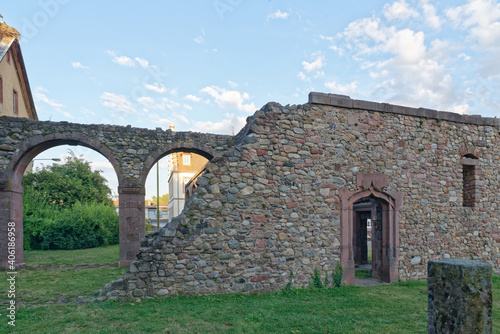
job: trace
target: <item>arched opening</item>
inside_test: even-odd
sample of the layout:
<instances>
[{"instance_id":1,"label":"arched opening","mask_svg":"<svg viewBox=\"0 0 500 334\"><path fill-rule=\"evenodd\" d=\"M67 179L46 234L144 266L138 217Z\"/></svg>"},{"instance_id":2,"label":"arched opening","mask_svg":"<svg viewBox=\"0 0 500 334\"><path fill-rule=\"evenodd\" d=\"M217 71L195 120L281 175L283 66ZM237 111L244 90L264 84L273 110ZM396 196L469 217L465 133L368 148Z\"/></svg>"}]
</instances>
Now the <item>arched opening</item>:
<instances>
[{"instance_id":1,"label":"arched opening","mask_svg":"<svg viewBox=\"0 0 500 334\"><path fill-rule=\"evenodd\" d=\"M383 192L383 188L387 187L387 182L385 176L380 174L359 174L357 176L358 190L352 192L342 188L340 192L341 208L341 263L344 268L344 275L343 279L346 284L354 284L356 265L369 265L369 256L368 249L371 245L371 263L372 277L387 282L397 281L398 277L397 267L399 239L399 211L402 204L402 195L398 193ZM370 240L368 240L368 219L371 223Z\"/></svg>"},{"instance_id":2,"label":"arched opening","mask_svg":"<svg viewBox=\"0 0 500 334\"><path fill-rule=\"evenodd\" d=\"M78 146L88 148L105 158L103 161L107 161L112 166L117 166L116 161L110 151L97 145L92 144L93 141L79 134L78 139L66 138L55 138L52 136L33 139L19 145L18 150L14 155L4 175L3 184L1 184L0 199L5 205L3 205L0 218L3 227L2 234L2 238L7 238L6 227L10 225L15 226L15 266L24 265L24 235L23 212L23 196L24 190L22 185L22 181L26 171L33 167L33 160L40 159L49 159L50 161L54 158L63 159L59 156L52 156L50 149L63 147L70 144L73 148ZM114 176L116 185L120 182L120 177L115 168L111 167L110 171ZM1 264L2 268L11 268L7 258L1 258ZM2 242L0 247L3 254L8 254L7 243ZM45 156L47 151L50 157L44 158L40 158Z\"/></svg>"},{"instance_id":3,"label":"arched opening","mask_svg":"<svg viewBox=\"0 0 500 334\"><path fill-rule=\"evenodd\" d=\"M178 145L174 147L165 148L162 154L158 152L158 158L154 161L147 161L145 167L146 183L146 222L152 224L151 231L167 225L171 220L181 214L184 208L186 202L193 193L196 188L196 180L204 173L206 164L218 153L205 148L195 147L191 147L188 145ZM153 198L157 200L159 198L164 200L168 197L168 203L162 202L154 202ZM157 205L160 204L159 211ZM159 215L160 219L156 219Z\"/></svg>"}]
</instances>

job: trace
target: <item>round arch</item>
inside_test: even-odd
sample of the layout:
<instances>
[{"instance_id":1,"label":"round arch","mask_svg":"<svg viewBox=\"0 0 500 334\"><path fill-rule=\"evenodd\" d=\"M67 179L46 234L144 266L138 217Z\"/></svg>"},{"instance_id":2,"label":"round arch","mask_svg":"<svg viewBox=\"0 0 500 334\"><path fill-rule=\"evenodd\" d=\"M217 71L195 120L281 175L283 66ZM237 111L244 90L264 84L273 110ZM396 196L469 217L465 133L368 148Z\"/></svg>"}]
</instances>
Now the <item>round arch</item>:
<instances>
[{"instance_id":1,"label":"round arch","mask_svg":"<svg viewBox=\"0 0 500 334\"><path fill-rule=\"evenodd\" d=\"M371 198L375 199L379 207L377 219L380 219L381 229L380 252L381 256L376 265L377 274L381 280L388 282L393 282L398 280L398 274L397 265L398 261L399 233L399 214L402 204L402 194L395 192L386 192L382 190L388 185L385 175L379 174L365 174L359 173L356 178L358 190L354 191L349 191L344 188L340 189L341 214L340 218L341 228L341 264L344 269L343 281L347 284L354 284L355 270L354 249L353 245L354 223L354 204L361 199L366 198Z\"/></svg>"},{"instance_id":2,"label":"round arch","mask_svg":"<svg viewBox=\"0 0 500 334\"><path fill-rule=\"evenodd\" d=\"M181 142L179 143L174 143L162 146L153 152L149 156L144 163L143 171L139 180L140 184L144 187L148 175L151 169L159 160L166 156L170 154L179 152L194 153L200 155L204 157L210 161L215 158L222 157L221 153L211 148L201 144L195 143L186 143Z\"/></svg>"},{"instance_id":3,"label":"round arch","mask_svg":"<svg viewBox=\"0 0 500 334\"><path fill-rule=\"evenodd\" d=\"M91 149L103 155L112 165L117 175L119 186L123 179L119 169L119 165L111 151L101 145L99 141L78 133L66 134L55 133L47 136L35 136L18 144L17 149L0 180L0 201L4 204L0 214L0 250L1 254L8 254L7 243L2 241L7 239L7 227L15 227L15 265L22 265L24 261L23 251L24 247L23 240L23 192L22 181L25 171L29 164L37 155L46 150L55 147L63 145L80 145ZM2 268L9 268L8 259L2 256L0 266Z\"/></svg>"},{"instance_id":4,"label":"round arch","mask_svg":"<svg viewBox=\"0 0 500 334\"><path fill-rule=\"evenodd\" d=\"M104 156L112 165L117 175L119 185L122 184L123 178L119 170L120 167L113 154L108 148L102 146L98 140L90 138L79 133L63 134L56 133L51 135L33 137L26 141L20 143L16 152L13 156L6 170L6 181L12 186L11 190L21 190L20 183L27 167L32 160L39 154L51 148L64 145L78 146L83 146L93 150Z\"/></svg>"}]
</instances>

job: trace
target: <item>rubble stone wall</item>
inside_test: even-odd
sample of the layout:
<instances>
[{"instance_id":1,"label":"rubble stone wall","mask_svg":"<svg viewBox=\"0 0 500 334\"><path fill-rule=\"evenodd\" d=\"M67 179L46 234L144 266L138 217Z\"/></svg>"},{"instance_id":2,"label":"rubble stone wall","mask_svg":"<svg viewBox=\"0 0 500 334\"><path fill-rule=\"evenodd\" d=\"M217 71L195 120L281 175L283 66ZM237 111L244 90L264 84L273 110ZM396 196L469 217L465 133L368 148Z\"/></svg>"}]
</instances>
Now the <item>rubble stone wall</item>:
<instances>
[{"instance_id":1,"label":"rubble stone wall","mask_svg":"<svg viewBox=\"0 0 500 334\"><path fill-rule=\"evenodd\" d=\"M418 109L353 100L345 96L311 93L309 104L282 106L276 103L269 103L247 120L247 124L236 137L237 145L224 152L223 157L213 159L197 182L198 187L181 214L163 229L147 236L142 241L138 261L133 262L124 277L108 285L104 292L108 298L123 297L138 298L176 294L203 294L270 291L283 288L293 272L295 286L305 286L311 281L310 275L316 268L329 275L341 257L340 191L356 191L356 177L358 173L384 175L388 185L383 191L401 193L403 198L399 219L398 275L402 281L427 278L427 261L454 258L478 260L492 264L494 269L499 269L499 248L500 122L495 119ZM474 183L464 186L463 164L474 166ZM463 191L475 190L473 206L464 206Z\"/></svg>"}]
</instances>

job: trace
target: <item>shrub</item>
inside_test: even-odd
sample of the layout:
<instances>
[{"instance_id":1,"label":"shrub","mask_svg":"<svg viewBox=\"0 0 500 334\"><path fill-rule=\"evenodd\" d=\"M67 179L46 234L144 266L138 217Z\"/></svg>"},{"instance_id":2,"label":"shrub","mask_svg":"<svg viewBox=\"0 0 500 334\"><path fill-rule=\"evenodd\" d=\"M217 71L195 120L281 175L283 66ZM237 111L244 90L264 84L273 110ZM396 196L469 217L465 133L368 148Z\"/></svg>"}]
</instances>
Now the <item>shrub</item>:
<instances>
[{"instance_id":1,"label":"shrub","mask_svg":"<svg viewBox=\"0 0 500 334\"><path fill-rule=\"evenodd\" d=\"M312 280L311 285L311 287L316 288L323 288L323 283L321 280L321 273L317 267L311 275Z\"/></svg>"},{"instance_id":2,"label":"shrub","mask_svg":"<svg viewBox=\"0 0 500 334\"><path fill-rule=\"evenodd\" d=\"M334 286L337 287L341 287L342 285L343 272L343 268L340 263L340 261L339 261L333 271L333 278L332 276Z\"/></svg>"},{"instance_id":3,"label":"shrub","mask_svg":"<svg viewBox=\"0 0 500 334\"><path fill-rule=\"evenodd\" d=\"M58 210L54 209L51 213L53 218L32 216L25 217L25 249L76 249L89 248L107 245L117 244L119 240L118 235L119 230L118 225L118 217L113 207L102 204L82 204L78 202L70 208Z\"/></svg>"}]
</instances>

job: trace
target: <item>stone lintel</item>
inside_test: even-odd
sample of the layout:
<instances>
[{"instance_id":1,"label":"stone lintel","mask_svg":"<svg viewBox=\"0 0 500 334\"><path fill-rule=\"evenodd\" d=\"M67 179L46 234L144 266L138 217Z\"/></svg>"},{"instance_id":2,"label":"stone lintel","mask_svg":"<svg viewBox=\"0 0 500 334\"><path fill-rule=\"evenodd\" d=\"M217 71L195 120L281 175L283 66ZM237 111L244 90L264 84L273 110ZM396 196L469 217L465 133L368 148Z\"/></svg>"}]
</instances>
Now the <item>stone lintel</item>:
<instances>
[{"instance_id":1,"label":"stone lintel","mask_svg":"<svg viewBox=\"0 0 500 334\"><path fill-rule=\"evenodd\" d=\"M309 104L319 104L352 109L358 109L379 112L391 113L417 117L425 118L477 125L492 126L500 126L500 119L488 117L483 117L479 115L463 115L456 113L442 111L438 111L433 109L421 108L415 108L376 102L360 100L352 100L349 96L343 95L314 92L309 92Z\"/></svg>"},{"instance_id":2,"label":"stone lintel","mask_svg":"<svg viewBox=\"0 0 500 334\"><path fill-rule=\"evenodd\" d=\"M460 162L463 165L473 166L477 166L479 165L479 161L478 159L468 158L465 157L461 159Z\"/></svg>"}]
</instances>

